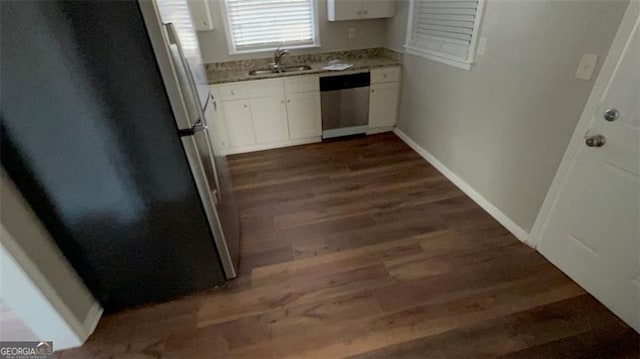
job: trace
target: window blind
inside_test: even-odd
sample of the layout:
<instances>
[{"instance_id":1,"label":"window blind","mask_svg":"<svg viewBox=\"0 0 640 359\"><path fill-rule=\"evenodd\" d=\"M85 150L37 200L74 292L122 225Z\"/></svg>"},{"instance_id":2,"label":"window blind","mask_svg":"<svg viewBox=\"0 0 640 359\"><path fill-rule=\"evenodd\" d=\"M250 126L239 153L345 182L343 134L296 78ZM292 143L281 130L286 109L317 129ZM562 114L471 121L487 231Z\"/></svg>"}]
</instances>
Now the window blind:
<instances>
[{"instance_id":1,"label":"window blind","mask_svg":"<svg viewBox=\"0 0 640 359\"><path fill-rule=\"evenodd\" d=\"M188 0L159 0L157 3L158 7L163 23L173 23L178 34L180 42L185 53L190 55L194 51L198 51L198 42L196 32L194 27L189 5L188 4Z\"/></svg>"},{"instance_id":2,"label":"window blind","mask_svg":"<svg viewBox=\"0 0 640 359\"><path fill-rule=\"evenodd\" d=\"M280 47L289 47L315 45L315 35L313 0L225 0L230 37L235 51L247 51Z\"/></svg>"},{"instance_id":3,"label":"window blind","mask_svg":"<svg viewBox=\"0 0 640 359\"><path fill-rule=\"evenodd\" d=\"M473 48L474 38L479 21L482 0L413 0L412 7L411 22L407 34L407 41L406 46L408 51L417 53L429 54L464 63L471 63L473 58L471 51Z\"/></svg>"}]
</instances>

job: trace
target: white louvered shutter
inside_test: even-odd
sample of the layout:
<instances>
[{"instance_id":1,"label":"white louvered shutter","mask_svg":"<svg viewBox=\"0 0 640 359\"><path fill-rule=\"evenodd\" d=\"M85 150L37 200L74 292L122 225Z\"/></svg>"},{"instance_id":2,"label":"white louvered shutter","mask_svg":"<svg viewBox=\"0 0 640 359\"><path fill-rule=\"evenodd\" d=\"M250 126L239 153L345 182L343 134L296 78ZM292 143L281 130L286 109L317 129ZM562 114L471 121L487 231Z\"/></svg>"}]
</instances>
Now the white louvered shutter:
<instances>
[{"instance_id":1,"label":"white louvered shutter","mask_svg":"<svg viewBox=\"0 0 640 359\"><path fill-rule=\"evenodd\" d=\"M412 0L411 22L408 29L406 47L408 52L420 55L430 55L469 64L473 61L473 46L479 23L482 4L483 0Z\"/></svg>"},{"instance_id":2,"label":"white louvered shutter","mask_svg":"<svg viewBox=\"0 0 640 359\"><path fill-rule=\"evenodd\" d=\"M314 22L313 0L225 0L225 4L230 35L234 50L238 52L265 49L270 49L278 47L298 47L314 45L316 36Z\"/></svg>"}]
</instances>

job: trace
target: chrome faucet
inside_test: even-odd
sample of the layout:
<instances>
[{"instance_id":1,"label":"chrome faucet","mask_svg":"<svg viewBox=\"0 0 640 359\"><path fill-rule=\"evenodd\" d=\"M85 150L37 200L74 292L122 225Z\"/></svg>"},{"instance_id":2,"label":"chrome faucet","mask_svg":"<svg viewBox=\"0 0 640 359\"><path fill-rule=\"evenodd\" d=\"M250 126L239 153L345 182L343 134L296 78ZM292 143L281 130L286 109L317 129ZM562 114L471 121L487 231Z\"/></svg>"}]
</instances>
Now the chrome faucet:
<instances>
[{"instance_id":1,"label":"chrome faucet","mask_svg":"<svg viewBox=\"0 0 640 359\"><path fill-rule=\"evenodd\" d=\"M273 65L274 69L279 69L282 56L289 53L289 51L287 50L281 50L279 46L274 52L274 61Z\"/></svg>"}]
</instances>

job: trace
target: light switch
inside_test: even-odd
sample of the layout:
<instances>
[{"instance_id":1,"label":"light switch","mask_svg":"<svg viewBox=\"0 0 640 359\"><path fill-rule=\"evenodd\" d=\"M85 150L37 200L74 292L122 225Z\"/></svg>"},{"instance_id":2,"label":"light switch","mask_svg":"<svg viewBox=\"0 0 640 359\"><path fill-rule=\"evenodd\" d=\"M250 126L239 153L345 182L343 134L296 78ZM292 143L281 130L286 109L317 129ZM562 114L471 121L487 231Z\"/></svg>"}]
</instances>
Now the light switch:
<instances>
[{"instance_id":1,"label":"light switch","mask_svg":"<svg viewBox=\"0 0 640 359\"><path fill-rule=\"evenodd\" d=\"M586 80L590 79L596 66L597 62L598 54L584 54L579 62L578 67L575 73L575 77L581 79Z\"/></svg>"}]
</instances>

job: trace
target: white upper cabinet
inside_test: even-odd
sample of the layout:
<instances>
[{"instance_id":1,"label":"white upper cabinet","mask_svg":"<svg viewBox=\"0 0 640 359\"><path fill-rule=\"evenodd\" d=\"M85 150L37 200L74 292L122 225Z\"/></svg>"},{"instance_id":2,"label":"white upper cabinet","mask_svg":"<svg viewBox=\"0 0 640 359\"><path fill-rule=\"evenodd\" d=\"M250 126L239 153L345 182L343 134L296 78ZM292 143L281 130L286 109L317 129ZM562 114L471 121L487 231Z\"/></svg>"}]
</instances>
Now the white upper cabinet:
<instances>
[{"instance_id":1,"label":"white upper cabinet","mask_svg":"<svg viewBox=\"0 0 640 359\"><path fill-rule=\"evenodd\" d=\"M206 0L188 0L187 2L192 16L196 31L207 31L214 30L215 26L213 20L212 13L210 9L210 3Z\"/></svg>"},{"instance_id":2,"label":"white upper cabinet","mask_svg":"<svg viewBox=\"0 0 640 359\"><path fill-rule=\"evenodd\" d=\"M328 8L328 20L331 21L356 20L365 19L384 18L393 17L395 14L394 0L327 0Z\"/></svg>"},{"instance_id":3,"label":"white upper cabinet","mask_svg":"<svg viewBox=\"0 0 640 359\"><path fill-rule=\"evenodd\" d=\"M394 17L395 13L395 2L392 0L362 0L363 6L364 18L383 18Z\"/></svg>"}]
</instances>

